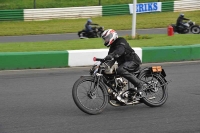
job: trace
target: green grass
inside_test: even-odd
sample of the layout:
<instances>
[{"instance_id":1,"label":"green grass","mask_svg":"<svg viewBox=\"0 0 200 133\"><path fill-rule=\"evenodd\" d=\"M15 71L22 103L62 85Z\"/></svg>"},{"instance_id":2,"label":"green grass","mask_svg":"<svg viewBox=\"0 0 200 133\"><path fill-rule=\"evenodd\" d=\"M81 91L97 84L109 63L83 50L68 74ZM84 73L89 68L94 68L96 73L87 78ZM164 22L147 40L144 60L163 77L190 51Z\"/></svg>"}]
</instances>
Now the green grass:
<instances>
[{"instance_id":1,"label":"green grass","mask_svg":"<svg viewBox=\"0 0 200 133\"><path fill-rule=\"evenodd\" d=\"M100 4L101 5L109 5L122 4L126 4L133 3L133 0L35 0L36 2L36 8L45 8L70 7L88 6L96 6ZM34 0L1 0L0 3L0 10L7 9L30 9L34 8ZM137 2L139 3L152 2L156 2L159 0L138 0ZM172 0L160 0L161 2L166 1L174 1Z\"/></svg>"},{"instance_id":2,"label":"green grass","mask_svg":"<svg viewBox=\"0 0 200 133\"><path fill-rule=\"evenodd\" d=\"M33 51L54 51L71 50L90 49L96 49L107 48L102 44L103 42L100 38L96 38L94 39L76 40L62 41L42 42L36 42L16 43L0 43L0 52L22 52L28 51L26 52ZM132 47L147 47L166 46L186 45L199 44L200 44L200 35L190 34L184 34L186 35L180 34L176 34L173 36L167 36L167 34L165 35L147 35L153 39L130 40L128 40L128 41Z\"/></svg>"},{"instance_id":3,"label":"green grass","mask_svg":"<svg viewBox=\"0 0 200 133\"><path fill-rule=\"evenodd\" d=\"M87 19L66 19L64 20L60 20L38 21L30 21L28 22L20 21L0 22L0 36L19 35L27 35L46 34L67 33L75 33L82 29L83 29L85 23ZM154 28L167 28L168 25L176 22L176 20L180 13L176 12L175 13L171 12L164 12L160 13L152 13L138 14L137 17L137 29ZM105 29L110 28L117 30L130 30L132 26L132 15L122 15L120 16L114 16L98 17L92 18L93 22L101 25L105 27ZM200 24L200 15L200 11L192 11L190 12L186 12L184 13L186 17Z\"/></svg>"}]
</instances>

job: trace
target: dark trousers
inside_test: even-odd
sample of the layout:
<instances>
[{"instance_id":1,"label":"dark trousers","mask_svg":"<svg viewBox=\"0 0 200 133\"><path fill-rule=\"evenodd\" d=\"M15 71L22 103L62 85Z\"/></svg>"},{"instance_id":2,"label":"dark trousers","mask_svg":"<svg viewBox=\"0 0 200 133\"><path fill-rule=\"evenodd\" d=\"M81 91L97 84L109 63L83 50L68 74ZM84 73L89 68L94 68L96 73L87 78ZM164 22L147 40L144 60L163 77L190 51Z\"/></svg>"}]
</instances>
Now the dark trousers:
<instances>
[{"instance_id":1,"label":"dark trousers","mask_svg":"<svg viewBox=\"0 0 200 133\"><path fill-rule=\"evenodd\" d=\"M141 81L137 78L136 79L135 75L129 72L128 71L126 68L130 68L134 70L138 69L138 68L141 66L137 64L133 61L130 61L126 62L118 66L117 70L117 74L125 78L129 81L136 87L138 87L140 85Z\"/></svg>"}]
</instances>

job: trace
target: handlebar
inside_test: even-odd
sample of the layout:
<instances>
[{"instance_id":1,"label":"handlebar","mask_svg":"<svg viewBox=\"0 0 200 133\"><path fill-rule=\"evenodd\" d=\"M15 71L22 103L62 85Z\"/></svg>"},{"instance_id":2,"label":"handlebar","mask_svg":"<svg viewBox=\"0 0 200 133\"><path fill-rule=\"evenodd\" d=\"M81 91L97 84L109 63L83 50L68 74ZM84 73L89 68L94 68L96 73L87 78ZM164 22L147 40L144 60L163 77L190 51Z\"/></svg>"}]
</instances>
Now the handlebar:
<instances>
[{"instance_id":1,"label":"handlebar","mask_svg":"<svg viewBox=\"0 0 200 133\"><path fill-rule=\"evenodd\" d=\"M104 62L105 60L105 59L93 57L93 61L97 61Z\"/></svg>"},{"instance_id":2,"label":"handlebar","mask_svg":"<svg viewBox=\"0 0 200 133\"><path fill-rule=\"evenodd\" d=\"M103 63L103 62L108 61L113 61L115 59L113 58L110 60L105 60L105 58L99 58L93 57L93 61L99 61Z\"/></svg>"}]
</instances>

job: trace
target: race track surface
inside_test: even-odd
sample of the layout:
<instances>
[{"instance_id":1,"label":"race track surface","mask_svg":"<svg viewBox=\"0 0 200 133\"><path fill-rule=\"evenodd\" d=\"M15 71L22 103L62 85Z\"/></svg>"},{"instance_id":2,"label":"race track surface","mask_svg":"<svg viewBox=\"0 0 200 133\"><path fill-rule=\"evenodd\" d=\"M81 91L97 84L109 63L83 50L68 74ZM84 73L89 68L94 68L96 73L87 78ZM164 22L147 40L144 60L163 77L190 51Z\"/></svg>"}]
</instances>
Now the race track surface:
<instances>
[{"instance_id":1,"label":"race track surface","mask_svg":"<svg viewBox=\"0 0 200 133\"><path fill-rule=\"evenodd\" d=\"M165 63L163 64L159 63L155 65L163 65L167 75L167 80L173 80L168 86L169 97L167 102L161 107L155 108L151 108L143 104L135 106L115 107L108 105L102 114L96 115L88 115L79 110L72 100L72 87L74 82L82 75L88 74L89 67L82 67L59 69L32 70L10 71L0 71L0 133L199 133L200 131L200 66L200 62L182 62L177 63ZM153 65L155 64L143 64L141 67Z\"/></svg>"},{"instance_id":2,"label":"race track surface","mask_svg":"<svg viewBox=\"0 0 200 133\"><path fill-rule=\"evenodd\" d=\"M70 40L79 39L77 33L68 33L64 34L53 34L37 35L32 35L16 36L0 36L0 43L11 42L32 42L49 41L53 41ZM159 29L141 29L136 31L137 34L167 34L167 28L163 28ZM132 35L131 30L119 30L121 31L117 31L117 33L120 35L118 36Z\"/></svg>"}]
</instances>

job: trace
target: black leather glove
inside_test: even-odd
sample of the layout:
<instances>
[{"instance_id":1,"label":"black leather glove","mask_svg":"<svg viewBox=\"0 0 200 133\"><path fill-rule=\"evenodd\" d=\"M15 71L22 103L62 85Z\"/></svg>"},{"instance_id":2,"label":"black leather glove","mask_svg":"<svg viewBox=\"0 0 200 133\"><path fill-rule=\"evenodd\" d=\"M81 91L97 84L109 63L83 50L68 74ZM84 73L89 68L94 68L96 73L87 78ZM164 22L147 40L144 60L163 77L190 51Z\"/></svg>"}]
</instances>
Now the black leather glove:
<instances>
[{"instance_id":1,"label":"black leather glove","mask_svg":"<svg viewBox=\"0 0 200 133\"><path fill-rule=\"evenodd\" d=\"M103 59L107 60L111 60L113 57L110 55L108 55Z\"/></svg>"},{"instance_id":2,"label":"black leather glove","mask_svg":"<svg viewBox=\"0 0 200 133\"><path fill-rule=\"evenodd\" d=\"M90 25L99 25L94 23L93 23Z\"/></svg>"}]
</instances>

